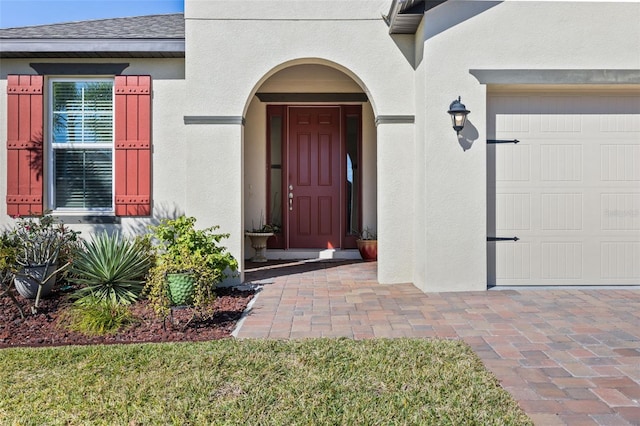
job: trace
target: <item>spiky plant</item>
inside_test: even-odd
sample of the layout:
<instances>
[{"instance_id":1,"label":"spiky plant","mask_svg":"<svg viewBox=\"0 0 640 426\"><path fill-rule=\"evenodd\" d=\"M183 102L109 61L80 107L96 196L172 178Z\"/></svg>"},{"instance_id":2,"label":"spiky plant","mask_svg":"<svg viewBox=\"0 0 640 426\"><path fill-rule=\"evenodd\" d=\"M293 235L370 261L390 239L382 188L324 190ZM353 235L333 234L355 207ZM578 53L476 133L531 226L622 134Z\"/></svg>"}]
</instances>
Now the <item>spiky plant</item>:
<instances>
[{"instance_id":1,"label":"spiky plant","mask_svg":"<svg viewBox=\"0 0 640 426\"><path fill-rule=\"evenodd\" d=\"M141 243L123 238L116 234L110 235L105 232L96 236L91 240L83 242L83 250L79 251L74 259L71 269L70 281L83 286L74 295L79 298L92 296L102 300L107 300L113 303L128 304L135 302L138 298L144 286L144 278L151 264L151 257L149 253Z\"/></svg>"}]
</instances>

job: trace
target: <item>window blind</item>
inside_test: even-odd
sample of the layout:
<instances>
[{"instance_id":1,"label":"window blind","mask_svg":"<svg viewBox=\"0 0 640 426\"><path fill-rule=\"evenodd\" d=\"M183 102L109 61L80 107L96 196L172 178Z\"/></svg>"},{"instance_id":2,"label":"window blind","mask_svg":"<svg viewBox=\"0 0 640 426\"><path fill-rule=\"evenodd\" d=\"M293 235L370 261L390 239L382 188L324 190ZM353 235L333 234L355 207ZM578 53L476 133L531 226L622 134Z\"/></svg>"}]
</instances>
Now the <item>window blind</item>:
<instances>
[{"instance_id":1,"label":"window blind","mask_svg":"<svg viewBox=\"0 0 640 426\"><path fill-rule=\"evenodd\" d=\"M113 205L113 121L113 81L52 81L52 135L54 187L54 209L111 209Z\"/></svg>"},{"instance_id":2,"label":"window blind","mask_svg":"<svg viewBox=\"0 0 640 426\"><path fill-rule=\"evenodd\" d=\"M57 208L84 209L90 209L111 208L113 196L112 161L112 150L58 149L55 152L55 196Z\"/></svg>"}]
</instances>

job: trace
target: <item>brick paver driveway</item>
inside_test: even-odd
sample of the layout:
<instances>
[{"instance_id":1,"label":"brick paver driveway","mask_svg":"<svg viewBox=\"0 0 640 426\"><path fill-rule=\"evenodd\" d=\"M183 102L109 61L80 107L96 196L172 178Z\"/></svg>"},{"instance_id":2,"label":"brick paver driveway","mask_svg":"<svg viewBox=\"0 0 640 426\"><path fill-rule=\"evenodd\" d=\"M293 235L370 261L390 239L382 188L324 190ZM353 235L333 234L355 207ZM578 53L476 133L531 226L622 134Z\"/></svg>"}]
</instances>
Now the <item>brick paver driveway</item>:
<instances>
[{"instance_id":1,"label":"brick paver driveway","mask_svg":"<svg viewBox=\"0 0 640 426\"><path fill-rule=\"evenodd\" d=\"M427 337L460 338L469 344L533 420L538 425L640 425L640 289L533 289L424 294L411 284L385 286L376 283L376 264L350 261L295 262L257 267L248 264L247 280L264 285L250 312L237 331L237 338L269 338L348 337L357 339L379 337Z\"/></svg>"}]
</instances>

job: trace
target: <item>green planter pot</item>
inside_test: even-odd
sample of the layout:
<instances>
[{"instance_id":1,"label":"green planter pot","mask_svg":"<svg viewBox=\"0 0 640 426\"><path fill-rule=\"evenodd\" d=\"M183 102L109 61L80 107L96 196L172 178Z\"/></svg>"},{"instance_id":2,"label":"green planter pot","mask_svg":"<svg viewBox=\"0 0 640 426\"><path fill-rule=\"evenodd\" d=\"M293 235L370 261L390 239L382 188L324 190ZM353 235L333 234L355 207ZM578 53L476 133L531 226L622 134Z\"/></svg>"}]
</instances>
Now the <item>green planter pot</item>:
<instances>
[{"instance_id":1,"label":"green planter pot","mask_svg":"<svg viewBox=\"0 0 640 426\"><path fill-rule=\"evenodd\" d=\"M167 274L167 278L169 291L169 295L171 302L175 305L189 305L193 303L195 284L196 279L191 273L176 273L174 274Z\"/></svg>"}]
</instances>

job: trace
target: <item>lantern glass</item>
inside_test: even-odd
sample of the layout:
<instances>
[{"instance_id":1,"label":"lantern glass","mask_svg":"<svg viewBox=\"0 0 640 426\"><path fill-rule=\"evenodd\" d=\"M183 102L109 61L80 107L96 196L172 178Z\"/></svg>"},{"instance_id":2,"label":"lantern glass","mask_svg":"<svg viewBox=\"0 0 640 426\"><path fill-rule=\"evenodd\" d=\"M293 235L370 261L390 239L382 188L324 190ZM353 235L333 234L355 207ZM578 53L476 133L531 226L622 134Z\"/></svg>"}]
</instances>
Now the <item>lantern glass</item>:
<instances>
[{"instance_id":1,"label":"lantern glass","mask_svg":"<svg viewBox=\"0 0 640 426\"><path fill-rule=\"evenodd\" d=\"M459 112L452 114L452 120L453 128L457 131L459 131L463 129L466 121L466 114Z\"/></svg>"},{"instance_id":2,"label":"lantern glass","mask_svg":"<svg viewBox=\"0 0 640 426\"><path fill-rule=\"evenodd\" d=\"M453 101L450 106L448 112L451 116L454 130L458 133L463 129L466 122L466 116L471 112L466 109L465 105L461 103L461 98L459 97L458 99Z\"/></svg>"}]
</instances>

